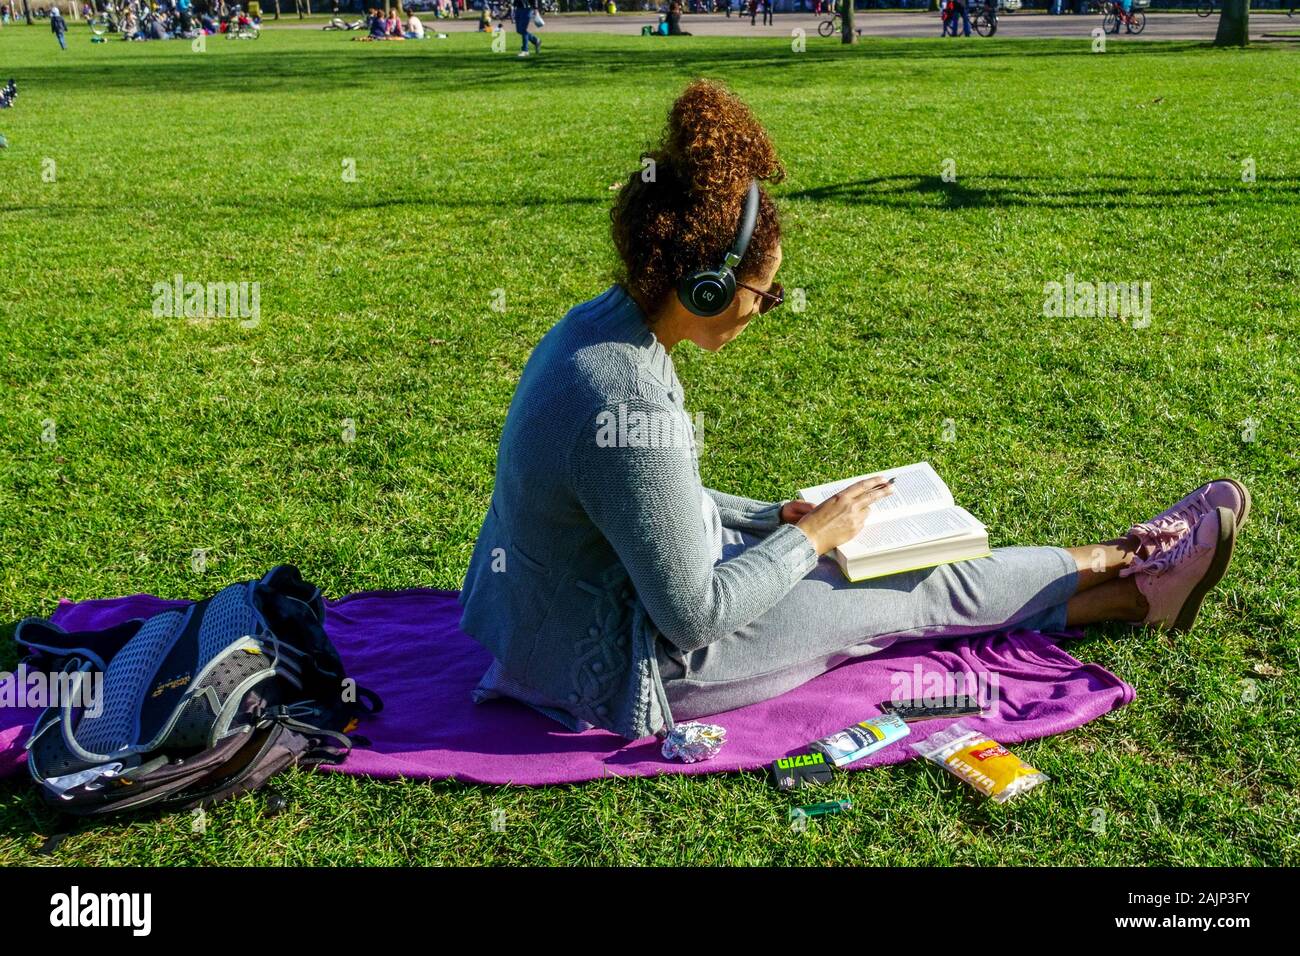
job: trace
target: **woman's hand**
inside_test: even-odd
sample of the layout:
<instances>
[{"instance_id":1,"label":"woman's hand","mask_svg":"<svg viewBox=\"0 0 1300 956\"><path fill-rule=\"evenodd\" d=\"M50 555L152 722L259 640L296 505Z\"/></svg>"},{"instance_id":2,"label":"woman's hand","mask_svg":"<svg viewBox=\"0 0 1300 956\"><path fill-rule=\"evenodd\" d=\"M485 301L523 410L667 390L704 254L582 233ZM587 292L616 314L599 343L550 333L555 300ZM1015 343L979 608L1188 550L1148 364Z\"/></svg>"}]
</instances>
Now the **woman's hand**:
<instances>
[{"instance_id":1,"label":"woman's hand","mask_svg":"<svg viewBox=\"0 0 1300 956\"><path fill-rule=\"evenodd\" d=\"M823 555L856 536L862 528L874 503L892 494L892 486L885 483L879 476L864 479L844 489L804 515L795 523L808 537L818 555Z\"/></svg>"},{"instance_id":2,"label":"woman's hand","mask_svg":"<svg viewBox=\"0 0 1300 956\"><path fill-rule=\"evenodd\" d=\"M814 510L814 505L809 502L795 499L784 503L780 510L780 524L796 524L803 517Z\"/></svg>"}]
</instances>

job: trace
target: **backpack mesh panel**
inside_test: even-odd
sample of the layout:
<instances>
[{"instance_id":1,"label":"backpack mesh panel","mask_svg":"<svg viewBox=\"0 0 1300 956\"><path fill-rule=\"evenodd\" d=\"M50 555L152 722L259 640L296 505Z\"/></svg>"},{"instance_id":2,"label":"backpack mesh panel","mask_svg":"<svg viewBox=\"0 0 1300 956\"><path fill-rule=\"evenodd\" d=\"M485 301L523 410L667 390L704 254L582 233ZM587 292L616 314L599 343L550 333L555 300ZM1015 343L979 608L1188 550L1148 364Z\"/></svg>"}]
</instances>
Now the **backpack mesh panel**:
<instances>
[{"instance_id":1,"label":"backpack mesh panel","mask_svg":"<svg viewBox=\"0 0 1300 956\"><path fill-rule=\"evenodd\" d=\"M208 734L216 715L212 705L207 697L198 697L189 701L185 706L180 717L162 744L169 752L196 750L206 747Z\"/></svg>"},{"instance_id":2,"label":"backpack mesh panel","mask_svg":"<svg viewBox=\"0 0 1300 956\"><path fill-rule=\"evenodd\" d=\"M161 746L171 750L203 748L207 745L217 714L207 696L197 696L187 703L179 719ZM199 689L212 687L223 706L240 683L260 671L268 670L272 664L265 655L236 650L217 663L199 685Z\"/></svg>"},{"instance_id":3,"label":"backpack mesh panel","mask_svg":"<svg viewBox=\"0 0 1300 956\"><path fill-rule=\"evenodd\" d=\"M139 743L137 720L148 686L161 666L184 619L182 612L167 612L149 620L112 659L104 675L104 706L99 717L84 717L73 735L81 746L93 752L108 754ZM195 671L200 671L236 638L259 633L256 616L249 603L247 584L238 584L225 587L209 601L200 625Z\"/></svg>"},{"instance_id":4,"label":"backpack mesh panel","mask_svg":"<svg viewBox=\"0 0 1300 956\"><path fill-rule=\"evenodd\" d=\"M165 612L147 621L137 634L113 657L104 673L102 710L97 716L84 715L73 736L81 746L95 753L112 753L135 743L136 722L144 695L170 647L185 618L181 612Z\"/></svg>"},{"instance_id":5,"label":"backpack mesh panel","mask_svg":"<svg viewBox=\"0 0 1300 956\"><path fill-rule=\"evenodd\" d=\"M228 647L231 642L241 636L256 636L260 629L254 612L249 601L249 590L246 584L237 584L223 589L211 599L200 628L198 656L198 668L201 669Z\"/></svg>"},{"instance_id":6,"label":"backpack mesh panel","mask_svg":"<svg viewBox=\"0 0 1300 956\"><path fill-rule=\"evenodd\" d=\"M30 757L43 776L56 777L86 769L94 764L73 755L64 742L60 730L56 727L41 735L33 745Z\"/></svg>"}]
</instances>

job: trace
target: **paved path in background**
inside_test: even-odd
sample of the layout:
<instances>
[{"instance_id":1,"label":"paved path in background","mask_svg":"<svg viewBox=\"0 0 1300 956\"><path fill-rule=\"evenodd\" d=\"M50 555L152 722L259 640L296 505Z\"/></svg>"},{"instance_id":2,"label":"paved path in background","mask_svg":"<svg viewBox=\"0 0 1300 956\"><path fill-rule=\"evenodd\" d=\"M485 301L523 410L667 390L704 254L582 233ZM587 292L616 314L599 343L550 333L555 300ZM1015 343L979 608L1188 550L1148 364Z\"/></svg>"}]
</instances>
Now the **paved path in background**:
<instances>
[{"instance_id":1,"label":"paved path in background","mask_svg":"<svg viewBox=\"0 0 1300 956\"><path fill-rule=\"evenodd\" d=\"M810 42L835 42L817 36L817 25L827 17L810 14L776 14L773 26L750 25L748 17L696 14L683 15L682 28L696 35L725 36L790 36L793 29L804 28ZM1101 14L1051 16L1039 13L1021 12L1000 17L997 38L1075 38L1089 41L1092 30L1101 25ZM864 36L921 38L940 35L939 14L919 11L858 11L855 25ZM576 14L550 15L542 33L588 33L639 34L642 24L657 22L657 14L649 13L617 16ZM1218 17L1200 18L1194 14L1150 13L1144 33L1136 38L1120 32L1117 40L1212 40L1217 28ZM1251 36L1256 39L1268 32L1300 29L1300 16L1256 14L1251 17ZM434 20L429 14L421 13L427 28L445 33L477 30L477 14L463 16L458 20ZM320 29L319 24L264 21L273 29ZM982 39L972 35L973 43Z\"/></svg>"}]
</instances>

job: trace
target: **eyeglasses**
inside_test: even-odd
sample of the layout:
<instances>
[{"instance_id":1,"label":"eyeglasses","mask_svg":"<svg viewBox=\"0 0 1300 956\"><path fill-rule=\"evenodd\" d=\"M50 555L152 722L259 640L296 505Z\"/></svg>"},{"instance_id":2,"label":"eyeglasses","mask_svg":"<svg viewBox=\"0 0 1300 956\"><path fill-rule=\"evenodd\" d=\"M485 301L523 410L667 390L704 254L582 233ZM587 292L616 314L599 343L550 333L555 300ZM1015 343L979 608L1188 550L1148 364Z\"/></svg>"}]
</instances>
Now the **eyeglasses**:
<instances>
[{"instance_id":1,"label":"eyeglasses","mask_svg":"<svg viewBox=\"0 0 1300 956\"><path fill-rule=\"evenodd\" d=\"M736 285L760 296L759 315L764 314L781 305L784 300L784 290L780 284L773 282L767 292L737 281Z\"/></svg>"}]
</instances>

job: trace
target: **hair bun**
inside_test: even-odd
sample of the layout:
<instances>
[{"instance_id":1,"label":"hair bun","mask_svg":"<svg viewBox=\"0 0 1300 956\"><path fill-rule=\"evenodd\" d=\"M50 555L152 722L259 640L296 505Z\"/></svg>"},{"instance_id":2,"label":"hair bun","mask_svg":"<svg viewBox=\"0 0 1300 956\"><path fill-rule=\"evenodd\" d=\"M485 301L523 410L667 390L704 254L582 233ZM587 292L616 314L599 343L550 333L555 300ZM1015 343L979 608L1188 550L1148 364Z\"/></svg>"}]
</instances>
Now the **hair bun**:
<instances>
[{"instance_id":1,"label":"hair bun","mask_svg":"<svg viewBox=\"0 0 1300 956\"><path fill-rule=\"evenodd\" d=\"M674 103L670 111L662 148L664 158L697 199L705 197L728 204L738 201L753 180L780 181L784 176L784 170L768 135L750 109L742 100L718 84L704 80L696 80L687 87Z\"/></svg>"}]
</instances>

